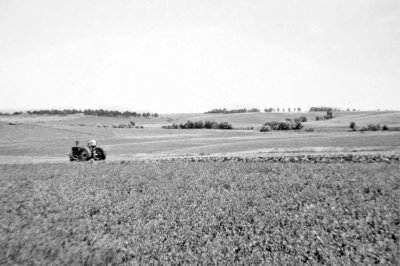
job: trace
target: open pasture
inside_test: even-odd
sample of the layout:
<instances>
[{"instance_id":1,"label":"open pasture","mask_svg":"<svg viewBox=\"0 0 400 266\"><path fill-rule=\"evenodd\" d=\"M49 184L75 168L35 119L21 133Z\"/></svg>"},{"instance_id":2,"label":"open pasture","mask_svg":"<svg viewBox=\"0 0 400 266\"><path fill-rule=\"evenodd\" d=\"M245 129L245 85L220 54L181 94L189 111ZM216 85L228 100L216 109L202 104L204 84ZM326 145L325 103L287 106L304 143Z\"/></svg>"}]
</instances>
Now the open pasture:
<instances>
[{"instance_id":1,"label":"open pasture","mask_svg":"<svg viewBox=\"0 0 400 266\"><path fill-rule=\"evenodd\" d=\"M32 164L0 165L1 210L0 221L0 264L66 264L70 265L89 264L260 264L365 264L399 265L400 216L399 209L400 189L400 164L314 164L226 163L137 163L128 164Z\"/></svg>"},{"instance_id":2,"label":"open pasture","mask_svg":"<svg viewBox=\"0 0 400 266\"><path fill-rule=\"evenodd\" d=\"M400 131L356 132L350 132L348 127L349 121L355 121L357 125L372 123L385 123L390 127L400 125L400 112L338 112L336 118L324 121L312 121L304 123L305 128L315 128L314 132L295 131L287 132L276 131L265 133L258 130L263 122L275 120L281 121L288 117L309 116L309 120L318 113L271 113L217 114L172 114L161 115L157 118L112 118L75 115L60 117L33 116L3 117L0 126L0 163L29 162L67 161L67 154L77 139L85 146L86 141L93 138L97 140L99 146L104 147L107 153L107 160L117 160L156 156L213 154L220 153L302 151L360 151L364 150L387 151L398 151L400 147ZM188 120L207 120L221 122L226 121L234 125L235 130L210 130L204 129L182 130L161 129L161 126L173 123L183 123ZM133 120L142 128L112 128L112 124L126 124ZM9 121L17 122L17 125L8 125ZM100 124L108 127L96 127ZM247 130L251 126L254 130Z\"/></svg>"}]
</instances>

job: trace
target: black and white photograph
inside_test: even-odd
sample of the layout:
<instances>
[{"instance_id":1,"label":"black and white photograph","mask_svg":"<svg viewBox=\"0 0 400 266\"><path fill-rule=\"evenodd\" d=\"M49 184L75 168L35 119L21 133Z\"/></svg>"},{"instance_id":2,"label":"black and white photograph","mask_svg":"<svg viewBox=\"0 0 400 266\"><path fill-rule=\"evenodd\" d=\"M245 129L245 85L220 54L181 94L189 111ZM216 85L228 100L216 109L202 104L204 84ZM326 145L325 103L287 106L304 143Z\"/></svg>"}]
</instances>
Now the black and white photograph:
<instances>
[{"instance_id":1,"label":"black and white photograph","mask_svg":"<svg viewBox=\"0 0 400 266\"><path fill-rule=\"evenodd\" d=\"M400 0L33 0L0 0L0 265L400 265Z\"/></svg>"}]
</instances>

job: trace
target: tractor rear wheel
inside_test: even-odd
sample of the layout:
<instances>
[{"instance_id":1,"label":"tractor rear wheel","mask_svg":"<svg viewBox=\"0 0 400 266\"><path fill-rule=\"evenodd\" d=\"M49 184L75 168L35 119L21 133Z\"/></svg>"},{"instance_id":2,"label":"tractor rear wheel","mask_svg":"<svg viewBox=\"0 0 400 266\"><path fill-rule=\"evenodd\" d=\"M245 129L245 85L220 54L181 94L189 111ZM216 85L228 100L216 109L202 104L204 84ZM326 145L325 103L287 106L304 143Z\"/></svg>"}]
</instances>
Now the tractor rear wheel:
<instances>
[{"instance_id":1,"label":"tractor rear wheel","mask_svg":"<svg viewBox=\"0 0 400 266\"><path fill-rule=\"evenodd\" d=\"M96 147L94 151L94 160L104 160L106 159L106 155L105 151L101 148L100 147Z\"/></svg>"}]
</instances>

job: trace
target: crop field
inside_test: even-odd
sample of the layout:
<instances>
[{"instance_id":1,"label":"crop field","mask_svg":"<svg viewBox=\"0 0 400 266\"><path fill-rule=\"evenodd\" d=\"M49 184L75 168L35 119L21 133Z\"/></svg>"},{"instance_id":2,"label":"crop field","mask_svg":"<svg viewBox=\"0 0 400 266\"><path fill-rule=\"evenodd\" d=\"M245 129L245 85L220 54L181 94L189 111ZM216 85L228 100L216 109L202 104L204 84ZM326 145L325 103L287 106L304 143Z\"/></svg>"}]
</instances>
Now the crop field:
<instances>
[{"instance_id":1,"label":"crop field","mask_svg":"<svg viewBox=\"0 0 400 266\"><path fill-rule=\"evenodd\" d=\"M348 127L349 123L355 121L358 127L374 123L386 124L392 128L400 127L400 112L340 112L334 119L323 121L312 120L319 113L285 114L274 113L214 114L169 114L154 118L136 118L136 128L114 128L114 124L129 124L133 119L75 115L65 116L26 116L0 117L0 264L70 265L193 264L219 265L224 264L321 264L338 265L364 264L399 265L400 210L400 131L394 130L383 131L351 132ZM96 163L70 163L67 154L77 139L83 145L93 137L107 153L107 161ZM311 119L303 125L315 131L259 132L260 127L265 122L301 116ZM227 122L232 123L234 130L200 129L162 129L163 125L184 123L188 120Z\"/></svg>"},{"instance_id":2,"label":"crop field","mask_svg":"<svg viewBox=\"0 0 400 266\"><path fill-rule=\"evenodd\" d=\"M370 164L336 163L328 164L209 162L196 163L178 162L133 162L129 164L110 163L96 164L0 164L0 209L0 264L72 265L83 264L261 264L364 264L399 265L400 217L400 165L381 163Z\"/></svg>"}]
</instances>

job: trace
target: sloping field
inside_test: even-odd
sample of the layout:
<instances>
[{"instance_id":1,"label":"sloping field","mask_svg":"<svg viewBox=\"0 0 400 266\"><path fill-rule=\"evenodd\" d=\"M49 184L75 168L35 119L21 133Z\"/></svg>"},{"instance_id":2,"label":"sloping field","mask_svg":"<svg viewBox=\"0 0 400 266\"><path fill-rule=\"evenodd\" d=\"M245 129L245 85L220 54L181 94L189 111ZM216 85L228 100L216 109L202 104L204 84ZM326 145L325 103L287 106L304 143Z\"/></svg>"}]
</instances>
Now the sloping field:
<instances>
[{"instance_id":1,"label":"sloping field","mask_svg":"<svg viewBox=\"0 0 400 266\"><path fill-rule=\"evenodd\" d=\"M400 127L400 112L371 112L351 113L347 113L347 115L339 116L335 118L330 120L318 121L313 121L306 124L308 125L318 127L349 127L350 122L355 122L357 126L361 127L370 124L380 124L381 126L386 125L394 127Z\"/></svg>"},{"instance_id":2,"label":"sloping field","mask_svg":"<svg viewBox=\"0 0 400 266\"><path fill-rule=\"evenodd\" d=\"M321 115L324 113L316 112L308 113L310 112L288 113L267 113L262 112L258 113L248 113L226 114L189 114L175 115L171 115L172 118L174 118L174 123L184 123L188 120L196 121L200 120L203 121L228 122L234 125L241 126L260 126L267 122L272 121L283 121L287 118L293 119L301 116L305 116L309 119L315 119L315 115Z\"/></svg>"}]
</instances>

